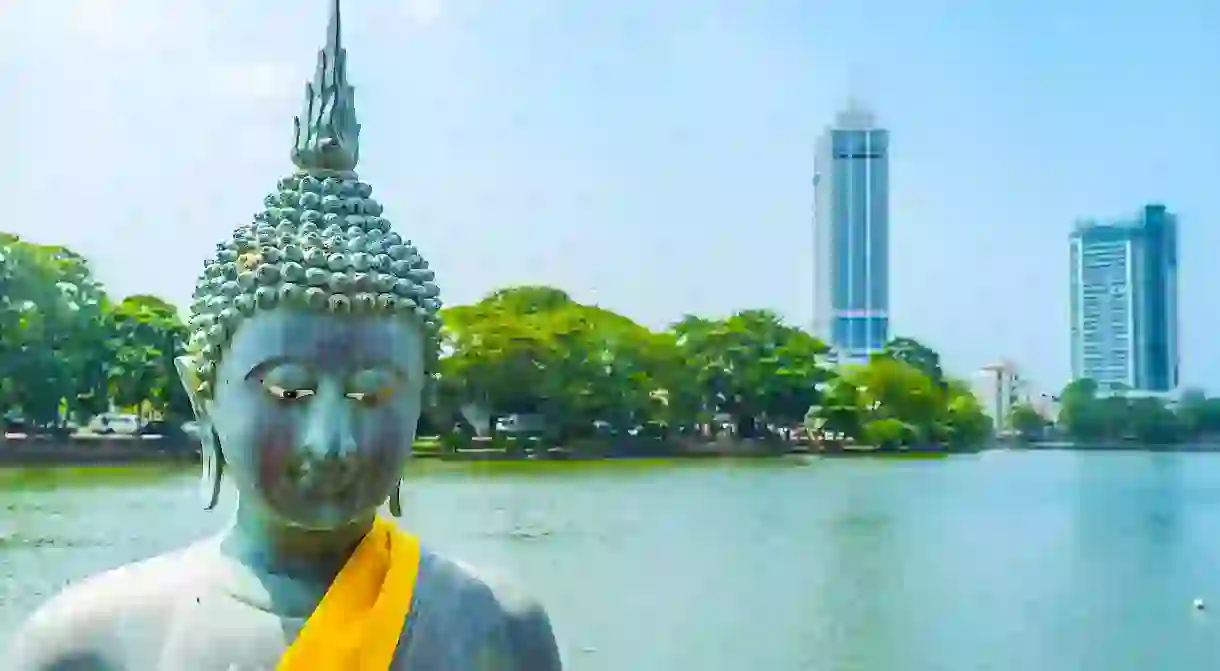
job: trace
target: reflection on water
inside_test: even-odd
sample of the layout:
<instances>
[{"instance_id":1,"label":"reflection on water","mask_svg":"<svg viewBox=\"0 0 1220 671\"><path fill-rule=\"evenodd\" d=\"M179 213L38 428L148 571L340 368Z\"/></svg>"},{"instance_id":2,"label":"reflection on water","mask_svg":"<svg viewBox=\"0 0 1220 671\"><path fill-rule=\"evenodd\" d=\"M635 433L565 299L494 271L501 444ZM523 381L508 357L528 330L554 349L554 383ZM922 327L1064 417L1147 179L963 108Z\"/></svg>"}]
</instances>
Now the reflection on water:
<instances>
[{"instance_id":1,"label":"reflection on water","mask_svg":"<svg viewBox=\"0 0 1220 671\"><path fill-rule=\"evenodd\" d=\"M629 462L586 464L415 464L405 496L406 524L443 552L518 578L550 608L569 667L578 671L738 670L963 670L1038 671L1192 669L1220 666L1220 640L1211 615L1190 609L1195 596L1220 605L1220 457L1198 454L989 453L945 460L903 461L849 459L697 463ZM0 472L0 638L40 601L72 579L174 547L220 528L232 509L207 514L196 504L194 471L134 468Z\"/></svg>"},{"instance_id":2,"label":"reflection on water","mask_svg":"<svg viewBox=\"0 0 1220 671\"><path fill-rule=\"evenodd\" d=\"M1071 532L1076 555L1066 577L1073 592L1087 595L1059 613L1056 622L1073 635L1064 637L1064 647L1082 668L1093 668L1119 653L1143 668L1196 668L1214 665L1217 633L1209 619L1189 610L1192 599L1201 596L1220 601L1220 594L1214 591L1217 555L1220 513L1215 496L1218 485L1213 457L1190 458L1167 454L1131 454L1109 459L1105 469L1089 469L1087 459L1079 460L1079 486L1074 490L1075 506ZM1105 625L1121 612L1131 630L1161 631L1167 622L1175 623L1174 646L1153 646L1139 639L1106 637Z\"/></svg>"}]
</instances>

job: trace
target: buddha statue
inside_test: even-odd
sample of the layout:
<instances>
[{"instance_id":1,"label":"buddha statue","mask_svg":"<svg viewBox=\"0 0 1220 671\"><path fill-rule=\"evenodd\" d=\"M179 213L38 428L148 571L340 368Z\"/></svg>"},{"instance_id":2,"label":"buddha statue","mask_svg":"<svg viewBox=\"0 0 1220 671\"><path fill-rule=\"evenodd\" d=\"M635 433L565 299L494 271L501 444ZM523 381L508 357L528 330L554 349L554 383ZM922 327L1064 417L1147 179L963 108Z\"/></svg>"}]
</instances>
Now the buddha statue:
<instances>
[{"instance_id":1,"label":"buddha statue","mask_svg":"<svg viewBox=\"0 0 1220 671\"><path fill-rule=\"evenodd\" d=\"M440 299L433 273L412 243L393 232L368 184L356 177L359 132L341 39L340 0L332 0L328 38L296 126L292 158L297 170L281 180L251 224L238 228L205 265L191 305L191 342L177 365L191 400L202 435L203 495L207 509L217 506L223 476L239 494L234 519L220 534L182 549L74 583L32 615L16 636L3 668L21 671L387 671L553 671L562 667L546 611L508 585L493 585L459 563L438 556L377 511L387 502L391 516L400 514L400 482L438 353Z\"/></svg>"}]
</instances>

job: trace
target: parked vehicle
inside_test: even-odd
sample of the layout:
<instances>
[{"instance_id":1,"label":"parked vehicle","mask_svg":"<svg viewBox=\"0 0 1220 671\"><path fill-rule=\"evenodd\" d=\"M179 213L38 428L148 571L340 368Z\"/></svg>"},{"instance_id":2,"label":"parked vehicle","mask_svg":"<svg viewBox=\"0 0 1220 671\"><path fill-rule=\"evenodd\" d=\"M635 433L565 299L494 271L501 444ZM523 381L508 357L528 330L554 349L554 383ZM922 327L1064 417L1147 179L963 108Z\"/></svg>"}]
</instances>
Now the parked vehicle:
<instances>
[{"instance_id":1,"label":"parked vehicle","mask_svg":"<svg viewBox=\"0 0 1220 671\"><path fill-rule=\"evenodd\" d=\"M85 428L91 433L103 435L115 434L122 435L137 435L141 429L140 421L135 415L115 413L104 413L94 417Z\"/></svg>"},{"instance_id":2,"label":"parked vehicle","mask_svg":"<svg viewBox=\"0 0 1220 671\"><path fill-rule=\"evenodd\" d=\"M508 415L498 418L495 424L495 430L502 433L517 434L530 434L543 432L546 428L545 419L542 415L521 413Z\"/></svg>"},{"instance_id":3,"label":"parked vehicle","mask_svg":"<svg viewBox=\"0 0 1220 671\"><path fill-rule=\"evenodd\" d=\"M170 437L175 438L181 437L186 434L181 427L174 423L161 420L153 420L146 423L140 427L137 433L142 436Z\"/></svg>"},{"instance_id":4,"label":"parked vehicle","mask_svg":"<svg viewBox=\"0 0 1220 671\"><path fill-rule=\"evenodd\" d=\"M59 421L41 424L35 423L27 420L19 413L15 411L10 411L0 417L0 436L31 438L67 438L75 431L75 426L69 422Z\"/></svg>"},{"instance_id":5,"label":"parked vehicle","mask_svg":"<svg viewBox=\"0 0 1220 671\"><path fill-rule=\"evenodd\" d=\"M10 411L3 416L3 433L24 434L27 430L27 422L19 413Z\"/></svg>"}]
</instances>

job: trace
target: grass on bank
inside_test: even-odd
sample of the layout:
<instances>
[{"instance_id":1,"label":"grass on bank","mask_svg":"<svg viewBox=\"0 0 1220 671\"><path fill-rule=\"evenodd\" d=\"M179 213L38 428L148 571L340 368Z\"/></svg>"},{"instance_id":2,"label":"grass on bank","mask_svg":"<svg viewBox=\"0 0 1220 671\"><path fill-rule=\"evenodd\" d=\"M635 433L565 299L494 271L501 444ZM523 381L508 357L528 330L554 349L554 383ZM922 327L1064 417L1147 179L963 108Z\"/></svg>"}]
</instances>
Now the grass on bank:
<instances>
[{"instance_id":1,"label":"grass on bank","mask_svg":"<svg viewBox=\"0 0 1220 671\"><path fill-rule=\"evenodd\" d=\"M441 451L442 447L440 438L435 435L430 437L420 437L415 440L413 444L413 451L417 454L422 453L426 454L437 453Z\"/></svg>"}]
</instances>

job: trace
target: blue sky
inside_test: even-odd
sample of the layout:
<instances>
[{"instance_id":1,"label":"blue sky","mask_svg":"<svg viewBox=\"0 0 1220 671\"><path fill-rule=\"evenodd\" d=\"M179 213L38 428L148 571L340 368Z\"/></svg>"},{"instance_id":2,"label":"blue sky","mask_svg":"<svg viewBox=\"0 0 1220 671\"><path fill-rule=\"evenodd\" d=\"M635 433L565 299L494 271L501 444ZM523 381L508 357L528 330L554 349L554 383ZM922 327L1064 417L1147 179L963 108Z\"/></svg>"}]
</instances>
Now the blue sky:
<instances>
[{"instance_id":1,"label":"blue sky","mask_svg":"<svg viewBox=\"0 0 1220 671\"><path fill-rule=\"evenodd\" d=\"M950 369L961 374L1001 356L1011 357L1045 389L1056 388L1068 377L1067 232L1076 217L1124 215L1150 200L1164 201L1182 217L1181 294L1184 380L1220 390L1220 360L1211 339L1218 321L1211 293L1220 281L1220 129L1220 4L1205 0L1117 3L1098 0L857 0L849 3L818 0L345 0L345 29L363 129L362 169L397 227L430 258L448 304L466 302L507 283L549 283L658 328L688 312L720 314L747 307L771 307L802 326L812 318L812 141L849 95L865 99L892 133L892 311L895 330L940 348ZM324 34L326 0L7 0L0 8L0 123L5 229L37 241L66 243L91 257L114 295L151 291L185 303L202 262L217 241L250 218L278 177L288 173L291 121Z\"/></svg>"}]
</instances>

